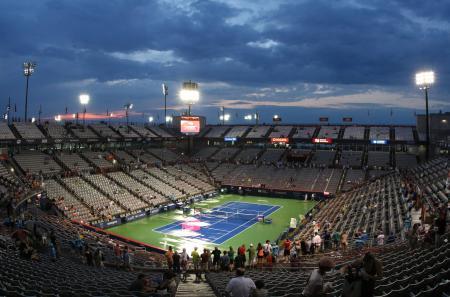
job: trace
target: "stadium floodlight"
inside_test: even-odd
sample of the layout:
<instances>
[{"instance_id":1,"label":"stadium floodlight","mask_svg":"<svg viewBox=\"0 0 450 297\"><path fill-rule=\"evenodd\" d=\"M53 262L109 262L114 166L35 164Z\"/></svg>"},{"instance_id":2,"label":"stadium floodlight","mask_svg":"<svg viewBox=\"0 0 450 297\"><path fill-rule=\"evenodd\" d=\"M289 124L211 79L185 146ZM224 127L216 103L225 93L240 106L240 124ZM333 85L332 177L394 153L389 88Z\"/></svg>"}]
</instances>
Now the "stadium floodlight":
<instances>
[{"instance_id":1,"label":"stadium floodlight","mask_svg":"<svg viewBox=\"0 0 450 297\"><path fill-rule=\"evenodd\" d=\"M221 121L225 122L230 120L230 116L231 118L230 114L223 114L225 115L220 115L220 117L219 117Z\"/></svg>"},{"instance_id":2,"label":"stadium floodlight","mask_svg":"<svg viewBox=\"0 0 450 297\"><path fill-rule=\"evenodd\" d=\"M132 103L128 103L124 105L125 109L126 117L127 124L128 134L130 130L129 123L129 110L133 108L133 104Z\"/></svg>"},{"instance_id":3,"label":"stadium floodlight","mask_svg":"<svg viewBox=\"0 0 450 297\"><path fill-rule=\"evenodd\" d=\"M189 82L184 82L183 85L182 89L179 94L180 99L184 102L188 104L188 114L190 117L191 113L191 105L197 103L199 100L200 95L199 92L198 88L198 84L194 82L188 81Z\"/></svg>"},{"instance_id":4,"label":"stadium floodlight","mask_svg":"<svg viewBox=\"0 0 450 297\"><path fill-rule=\"evenodd\" d=\"M166 116L165 119L166 124L167 123L171 123L173 120L172 116Z\"/></svg>"},{"instance_id":5,"label":"stadium floodlight","mask_svg":"<svg viewBox=\"0 0 450 297\"><path fill-rule=\"evenodd\" d=\"M250 114L246 115L244 117L245 120L252 120L252 115Z\"/></svg>"},{"instance_id":6,"label":"stadium floodlight","mask_svg":"<svg viewBox=\"0 0 450 297\"><path fill-rule=\"evenodd\" d=\"M79 97L80 104L83 105L83 126L85 126L85 117L87 109L86 107L90 100L90 96L87 94L80 94Z\"/></svg>"},{"instance_id":7,"label":"stadium floodlight","mask_svg":"<svg viewBox=\"0 0 450 297\"><path fill-rule=\"evenodd\" d=\"M417 85L421 88L429 88L429 86L433 84L435 80L435 76L433 71L423 71L425 72L420 72L416 74L416 85Z\"/></svg>"},{"instance_id":8,"label":"stadium floodlight","mask_svg":"<svg viewBox=\"0 0 450 297\"><path fill-rule=\"evenodd\" d=\"M24 75L26 78L26 85L25 104L25 110L24 117L25 121L28 121L27 117L28 113L28 103L29 83L29 78L34 72L37 65L35 62L28 61L23 63L23 71Z\"/></svg>"},{"instance_id":9,"label":"stadium floodlight","mask_svg":"<svg viewBox=\"0 0 450 297\"><path fill-rule=\"evenodd\" d=\"M429 117L429 111L428 94L428 90L435 81L435 75L433 71L424 71L422 72L418 72L415 77L416 79L416 84L420 89L424 90L425 96L426 120L425 118L426 124L426 157L427 161L429 159L430 151L430 140Z\"/></svg>"},{"instance_id":10,"label":"stadium floodlight","mask_svg":"<svg viewBox=\"0 0 450 297\"><path fill-rule=\"evenodd\" d=\"M36 119L35 117L32 117L31 122L34 123L35 123Z\"/></svg>"},{"instance_id":11,"label":"stadium floodlight","mask_svg":"<svg viewBox=\"0 0 450 297\"><path fill-rule=\"evenodd\" d=\"M56 122L60 122L61 120L61 114L60 116L59 114L55 116L54 119Z\"/></svg>"},{"instance_id":12,"label":"stadium floodlight","mask_svg":"<svg viewBox=\"0 0 450 297\"><path fill-rule=\"evenodd\" d=\"M153 116L149 116L148 119L148 120L151 124L154 120Z\"/></svg>"}]
</instances>

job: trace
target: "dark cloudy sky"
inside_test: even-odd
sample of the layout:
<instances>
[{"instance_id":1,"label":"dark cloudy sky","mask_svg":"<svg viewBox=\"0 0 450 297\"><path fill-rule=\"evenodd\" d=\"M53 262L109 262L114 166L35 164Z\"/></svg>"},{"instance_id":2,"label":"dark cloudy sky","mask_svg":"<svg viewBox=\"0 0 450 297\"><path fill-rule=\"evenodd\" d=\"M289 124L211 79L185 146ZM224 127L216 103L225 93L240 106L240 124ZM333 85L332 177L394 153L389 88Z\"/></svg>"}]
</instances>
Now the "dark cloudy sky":
<instances>
[{"instance_id":1,"label":"dark cloudy sky","mask_svg":"<svg viewBox=\"0 0 450 297\"><path fill-rule=\"evenodd\" d=\"M45 117L63 113L66 105L70 113L81 110L77 97L82 92L88 92L92 99L87 110L99 113L119 110L128 101L134 102L136 112L151 116L162 115L161 82L168 83L170 113L179 114L182 110L177 94L183 81L191 79L201 84L201 101L192 111L208 116L208 122L216 122L219 106L225 106L234 123L241 122L245 114L258 111L267 123L275 112L286 122L317 122L319 116L329 116L331 121L338 122L345 116L352 116L359 123L414 123L414 113L424 112L423 94L414 86L414 73L419 70L434 69L437 80L430 93L432 111L450 110L450 1L440 0L427 1L405 0L375 1L341 0L219 0L215 1L157 0L1 0L0 6L0 103L4 111L9 96L17 103L18 113L23 114L25 80L21 68L23 61L31 59L39 64L30 82L30 114L36 115L40 103Z\"/></svg>"}]
</instances>

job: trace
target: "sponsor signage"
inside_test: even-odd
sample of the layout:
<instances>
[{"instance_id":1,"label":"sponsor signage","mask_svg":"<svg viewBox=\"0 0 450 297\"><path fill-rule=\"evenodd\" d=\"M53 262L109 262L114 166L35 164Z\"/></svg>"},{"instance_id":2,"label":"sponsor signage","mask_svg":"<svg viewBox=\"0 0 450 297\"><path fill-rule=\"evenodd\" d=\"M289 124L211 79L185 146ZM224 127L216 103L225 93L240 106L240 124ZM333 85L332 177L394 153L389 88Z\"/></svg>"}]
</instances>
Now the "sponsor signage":
<instances>
[{"instance_id":1,"label":"sponsor signage","mask_svg":"<svg viewBox=\"0 0 450 297\"><path fill-rule=\"evenodd\" d=\"M224 141L227 142L236 142L237 141L237 137L224 137Z\"/></svg>"},{"instance_id":2,"label":"sponsor signage","mask_svg":"<svg viewBox=\"0 0 450 297\"><path fill-rule=\"evenodd\" d=\"M389 142L386 140L371 140L371 144L386 144Z\"/></svg>"},{"instance_id":3,"label":"sponsor signage","mask_svg":"<svg viewBox=\"0 0 450 297\"><path fill-rule=\"evenodd\" d=\"M320 144L329 144L333 143L333 139L331 138L313 138L312 141L313 143Z\"/></svg>"},{"instance_id":4,"label":"sponsor signage","mask_svg":"<svg viewBox=\"0 0 450 297\"><path fill-rule=\"evenodd\" d=\"M275 137L277 138L271 138L271 143L289 143L289 138Z\"/></svg>"},{"instance_id":5,"label":"sponsor signage","mask_svg":"<svg viewBox=\"0 0 450 297\"><path fill-rule=\"evenodd\" d=\"M320 117L319 120L321 122L328 122L328 117Z\"/></svg>"},{"instance_id":6,"label":"sponsor signage","mask_svg":"<svg viewBox=\"0 0 450 297\"><path fill-rule=\"evenodd\" d=\"M142 218L146 216L146 212L144 211L141 212L136 214L130 215L126 217L126 221L128 222L138 219Z\"/></svg>"},{"instance_id":7,"label":"sponsor signage","mask_svg":"<svg viewBox=\"0 0 450 297\"><path fill-rule=\"evenodd\" d=\"M183 133L199 133L200 131L200 118L198 117L186 116L182 116L180 120L180 132Z\"/></svg>"},{"instance_id":8,"label":"sponsor signage","mask_svg":"<svg viewBox=\"0 0 450 297\"><path fill-rule=\"evenodd\" d=\"M341 120L343 120L343 122L352 122L352 117L345 117Z\"/></svg>"}]
</instances>

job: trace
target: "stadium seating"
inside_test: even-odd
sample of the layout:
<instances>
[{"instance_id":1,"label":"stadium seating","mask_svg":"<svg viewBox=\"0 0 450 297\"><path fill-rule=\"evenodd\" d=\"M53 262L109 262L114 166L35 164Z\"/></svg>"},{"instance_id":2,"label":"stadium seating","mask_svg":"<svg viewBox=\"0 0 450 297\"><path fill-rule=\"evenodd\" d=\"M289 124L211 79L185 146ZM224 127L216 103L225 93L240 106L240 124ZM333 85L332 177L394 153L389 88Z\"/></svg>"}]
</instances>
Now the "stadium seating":
<instances>
[{"instance_id":1,"label":"stadium seating","mask_svg":"<svg viewBox=\"0 0 450 297\"><path fill-rule=\"evenodd\" d=\"M206 138L220 138L224 137L225 133L231 128L228 126L214 126L203 136Z\"/></svg>"},{"instance_id":2,"label":"stadium seating","mask_svg":"<svg viewBox=\"0 0 450 297\"><path fill-rule=\"evenodd\" d=\"M342 191L346 191L351 189L361 184L365 181L365 171L358 169L353 169L349 168L346 172L344 181L341 189Z\"/></svg>"},{"instance_id":3,"label":"stadium seating","mask_svg":"<svg viewBox=\"0 0 450 297\"><path fill-rule=\"evenodd\" d=\"M121 138L120 135L110 128L107 124L99 123L94 123L96 124L91 124L89 125L100 137L109 139L113 140L117 140Z\"/></svg>"},{"instance_id":4,"label":"stadium seating","mask_svg":"<svg viewBox=\"0 0 450 297\"><path fill-rule=\"evenodd\" d=\"M14 159L20 167L24 173L37 174L41 173L45 176L54 175L60 173L62 170L60 166L52 159L52 157L39 151L24 151L14 155Z\"/></svg>"},{"instance_id":5,"label":"stadium seating","mask_svg":"<svg viewBox=\"0 0 450 297\"><path fill-rule=\"evenodd\" d=\"M317 127L296 127L294 134L292 136L293 139L311 139L314 135L316 128Z\"/></svg>"},{"instance_id":6,"label":"stadium seating","mask_svg":"<svg viewBox=\"0 0 450 297\"><path fill-rule=\"evenodd\" d=\"M282 157L284 155L285 151L284 149L273 149L269 148L264 151L259 159L262 163L266 164L270 164L278 162Z\"/></svg>"},{"instance_id":7,"label":"stadium seating","mask_svg":"<svg viewBox=\"0 0 450 297\"><path fill-rule=\"evenodd\" d=\"M7 123L1 122L0 125L0 140L15 140L16 138L13 133L9 127Z\"/></svg>"},{"instance_id":8,"label":"stadium seating","mask_svg":"<svg viewBox=\"0 0 450 297\"><path fill-rule=\"evenodd\" d=\"M81 154L85 159L89 161L92 165L99 169L110 169L114 168L114 164L106 159L109 155L109 153L103 152L87 151L83 151Z\"/></svg>"},{"instance_id":9,"label":"stadium seating","mask_svg":"<svg viewBox=\"0 0 450 297\"><path fill-rule=\"evenodd\" d=\"M184 197L183 193L177 189L157 178L147 172L140 170L135 170L130 172L130 175L134 177L143 183L153 191L153 196L158 199L158 202L153 204L160 204L168 201L165 197L172 197L176 199L180 199ZM135 182L131 183L136 185L135 188L138 189L142 187ZM148 189L143 191L144 192L150 191Z\"/></svg>"},{"instance_id":10,"label":"stadium seating","mask_svg":"<svg viewBox=\"0 0 450 297\"><path fill-rule=\"evenodd\" d=\"M359 126L350 126L345 128L343 139L350 140L356 139L357 140L362 140L364 139L365 127Z\"/></svg>"},{"instance_id":11,"label":"stadium seating","mask_svg":"<svg viewBox=\"0 0 450 297\"><path fill-rule=\"evenodd\" d=\"M154 126L154 125L152 126L147 126L147 129L150 129L152 132L160 137L165 138L169 138L173 137L173 135L169 133L169 132L162 128L158 126Z\"/></svg>"},{"instance_id":12,"label":"stadium seating","mask_svg":"<svg viewBox=\"0 0 450 297\"><path fill-rule=\"evenodd\" d=\"M84 127L81 125L77 125L73 124L69 126L69 128L76 137L82 140L84 140L90 142L95 142L99 140L99 138L88 126Z\"/></svg>"},{"instance_id":13,"label":"stadium seating","mask_svg":"<svg viewBox=\"0 0 450 297\"><path fill-rule=\"evenodd\" d=\"M341 153L341 157L339 162L342 166L349 167L360 167L362 164L363 152L361 151L342 151Z\"/></svg>"},{"instance_id":14,"label":"stadium seating","mask_svg":"<svg viewBox=\"0 0 450 297\"><path fill-rule=\"evenodd\" d=\"M86 175L85 177L87 181L88 181L103 193L108 196L109 199L114 201L123 208L130 212L147 207L148 205L139 199L130 192L124 188L120 186L112 180L101 174L97 174L95 175Z\"/></svg>"},{"instance_id":15,"label":"stadium seating","mask_svg":"<svg viewBox=\"0 0 450 297\"><path fill-rule=\"evenodd\" d=\"M129 127L142 137L149 140L155 138L157 138L160 137L153 132L142 125L130 125Z\"/></svg>"},{"instance_id":16,"label":"stadium seating","mask_svg":"<svg viewBox=\"0 0 450 297\"><path fill-rule=\"evenodd\" d=\"M235 138L241 138L246 133L249 128L248 126L233 126L224 136L224 137Z\"/></svg>"},{"instance_id":17,"label":"stadium seating","mask_svg":"<svg viewBox=\"0 0 450 297\"><path fill-rule=\"evenodd\" d=\"M259 148L244 148L246 149L242 149L235 158L235 160L240 162L241 163L247 164L255 162L258 158L262 150Z\"/></svg>"},{"instance_id":18,"label":"stadium seating","mask_svg":"<svg viewBox=\"0 0 450 297\"><path fill-rule=\"evenodd\" d=\"M112 200L108 198L80 177L71 177L62 179L63 184L75 195L87 205L89 206L94 213L107 218L111 218L114 216L125 212L125 210Z\"/></svg>"},{"instance_id":19,"label":"stadium seating","mask_svg":"<svg viewBox=\"0 0 450 297\"><path fill-rule=\"evenodd\" d=\"M151 148L147 150L149 152L155 156L159 159L168 162L174 162L182 159L182 156L177 154L171 150L166 148Z\"/></svg>"},{"instance_id":20,"label":"stadium seating","mask_svg":"<svg viewBox=\"0 0 450 297\"><path fill-rule=\"evenodd\" d=\"M271 128L271 126L259 125L252 127L245 137L245 138L250 139L255 139L262 138L266 137L268 133Z\"/></svg>"},{"instance_id":21,"label":"stadium seating","mask_svg":"<svg viewBox=\"0 0 450 297\"><path fill-rule=\"evenodd\" d=\"M380 127L372 126L374 127L370 127L370 131L369 138L371 140L390 140L390 131L389 127Z\"/></svg>"},{"instance_id":22,"label":"stadium seating","mask_svg":"<svg viewBox=\"0 0 450 297\"><path fill-rule=\"evenodd\" d=\"M212 160L217 161L229 161L235 158L233 157L238 153L239 149L234 147L226 147L221 149L211 157Z\"/></svg>"},{"instance_id":23,"label":"stadium seating","mask_svg":"<svg viewBox=\"0 0 450 297\"><path fill-rule=\"evenodd\" d=\"M73 137L69 132L63 125L56 123L50 122L48 122L42 125L43 129L49 137L55 140L62 140L73 139Z\"/></svg>"},{"instance_id":24,"label":"stadium seating","mask_svg":"<svg viewBox=\"0 0 450 297\"><path fill-rule=\"evenodd\" d=\"M318 138L328 138L337 139L339 135L340 131L340 127L338 126L321 126L318 136Z\"/></svg>"},{"instance_id":25,"label":"stadium seating","mask_svg":"<svg viewBox=\"0 0 450 297\"><path fill-rule=\"evenodd\" d=\"M207 160L220 149L216 147L205 147L200 149L193 155L193 159L196 161L205 161Z\"/></svg>"},{"instance_id":26,"label":"stadium seating","mask_svg":"<svg viewBox=\"0 0 450 297\"><path fill-rule=\"evenodd\" d=\"M61 151L56 153L55 156L68 170L80 172L88 172L90 171L94 168L82 158L81 158L79 154L75 152L65 152Z\"/></svg>"},{"instance_id":27,"label":"stadium seating","mask_svg":"<svg viewBox=\"0 0 450 297\"><path fill-rule=\"evenodd\" d=\"M142 137L136 133L131 127L124 125L120 125L116 124L111 126L115 131L119 133L122 137L132 139L139 139Z\"/></svg>"},{"instance_id":28,"label":"stadium seating","mask_svg":"<svg viewBox=\"0 0 450 297\"><path fill-rule=\"evenodd\" d=\"M328 151L322 150L318 150L314 152L314 154L311 159L311 163L317 165L328 166L333 165L335 156L336 155L336 151Z\"/></svg>"},{"instance_id":29,"label":"stadium seating","mask_svg":"<svg viewBox=\"0 0 450 297\"><path fill-rule=\"evenodd\" d=\"M130 176L122 172L112 172L107 174L108 176L125 188L137 196L146 201L149 205L154 206L167 202L166 197L162 194L156 191L151 187L145 184L145 180L143 180L144 184L134 179Z\"/></svg>"},{"instance_id":30,"label":"stadium seating","mask_svg":"<svg viewBox=\"0 0 450 297\"><path fill-rule=\"evenodd\" d=\"M414 141L414 139L413 132L411 127L395 127L395 140L398 141Z\"/></svg>"},{"instance_id":31,"label":"stadium seating","mask_svg":"<svg viewBox=\"0 0 450 297\"><path fill-rule=\"evenodd\" d=\"M413 168L417 166L417 159L416 155L408 153L396 152L395 156L396 160L396 167L400 169L404 169Z\"/></svg>"},{"instance_id":32,"label":"stadium seating","mask_svg":"<svg viewBox=\"0 0 450 297\"><path fill-rule=\"evenodd\" d=\"M275 126L272 130L269 136L269 138L279 138L277 137L285 138L289 137L293 128L293 126Z\"/></svg>"},{"instance_id":33,"label":"stadium seating","mask_svg":"<svg viewBox=\"0 0 450 297\"><path fill-rule=\"evenodd\" d=\"M14 127L23 139L28 140L45 139L45 137L39 129L34 123L22 122L16 122L12 124Z\"/></svg>"},{"instance_id":34,"label":"stadium seating","mask_svg":"<svg viewBox=\"0 0 450 297\"><path fill-rule=\"evenodd\" d=\"M151 165L157 164L161 163L161 160L156 157L148 152L142 149L131 149L133 150L129 150L130 154L136 158L136 161L137 163L142 162Z\"/></svg>"},{"instance_id":35,"label":"stadium seating","mask_svg":"<svg viewBox=\"0 0 450 297\"><path fill-rule=\"evenodd\" d=\"M49 198L54 200L59 209L63 212L64 215L71 219L78 221L86 222L87 223L97 219L97 218L92 211L54 179L50 179L52 180L47 180L44 184L44 188Z\"/></svg>"},{"instance_id":36,"label":"stadium seating","mask_svg":"<svg viewBox=\"0 0 450 297\"><path fill-rule=\"evenodd\" d=\"M390 153L388 152L373 151L369 151L368 154L367 166L372 167L390 168L391 166L390 157Z\"/></svg>"}]
</instances>

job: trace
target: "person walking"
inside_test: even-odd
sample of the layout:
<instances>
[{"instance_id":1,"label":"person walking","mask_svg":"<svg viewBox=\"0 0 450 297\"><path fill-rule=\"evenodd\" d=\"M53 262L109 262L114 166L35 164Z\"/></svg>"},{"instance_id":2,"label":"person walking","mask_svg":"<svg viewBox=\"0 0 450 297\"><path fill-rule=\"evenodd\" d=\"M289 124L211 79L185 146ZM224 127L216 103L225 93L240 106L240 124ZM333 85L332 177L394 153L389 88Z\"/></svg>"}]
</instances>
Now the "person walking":
<instances>
[{"instance_id":1,"label":"person walking","mask_svg":"<svg viewBox=\"0 0 450 297\"><path fill-rule=\"evenodd\" d=\"M332 289L332 283L325 283L324 278L325 274L329 271L334 268L334 264L332 260L328 257L324 257L319 260L318 269L313 270L302 293L302 297L324 297L326 293L330 292Z\"/></svg>"}]
</instances>

